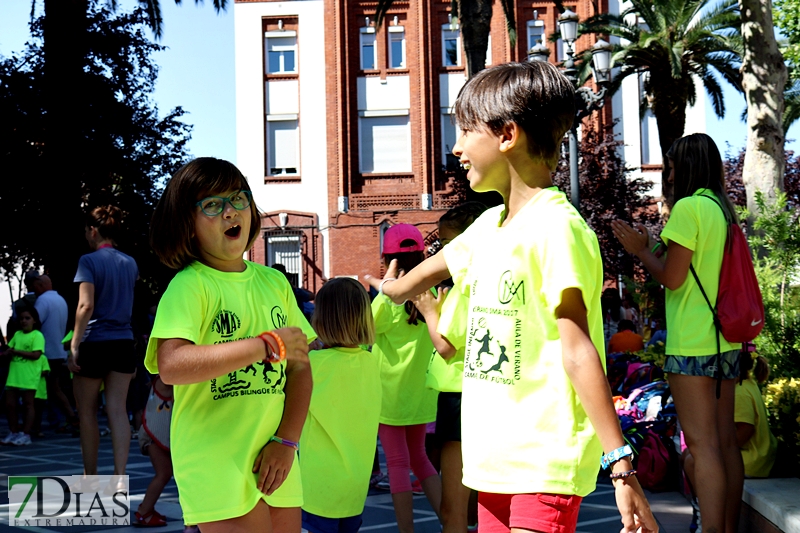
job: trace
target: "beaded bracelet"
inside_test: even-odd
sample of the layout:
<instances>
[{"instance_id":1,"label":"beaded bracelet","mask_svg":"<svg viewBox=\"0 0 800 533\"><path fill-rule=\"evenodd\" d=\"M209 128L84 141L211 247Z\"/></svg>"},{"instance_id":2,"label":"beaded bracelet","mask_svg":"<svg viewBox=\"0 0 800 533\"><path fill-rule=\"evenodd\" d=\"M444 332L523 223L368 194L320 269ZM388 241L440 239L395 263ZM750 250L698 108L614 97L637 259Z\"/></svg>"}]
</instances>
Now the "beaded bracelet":
<instances>
[{"instance_id":1,"label":"beaded bracelet","mask_svg":"<svg viewBox=\"0 0 800 533\"><path fill-rule=\"evenodd\" d=\"M617 473L613 473L609 476L611 480L624 479L628 479L626 478L631 477L637 473L637 471L635 470L631 470Z\"/></svg>"},{"instance_id":2,"label":"beaded bracelet","mask_svg":"<svg viewBox=\"0 0 800 533\"><path fill-rule=\"evenodd\" d=\"M264 360L265 362L274 363L278 363L284 361L286 358L286 350L285 345L280 336L273 331L267 331L258 336L265 342L267 350L267 354ZM278 352L276 353L273 349L271 344L268 339L272 338L278 345Z\"/></svg>"},{"instance_id":3,"label":"beaded bracelet","mask_svg":"<svg viewBox=\"0 0 800 533\"><path fill-rule=\"evenodd\" d=\"M657 250L661 247L662 243L661 242L657 242L653 247L651 250L651 253L655 254Z\"/></svg>"},{"instance_id":4,"label":"beaded bracelet","mask_svg":"<svg viewBox=\"0 0 800 533\"><path fill-rule=\"evenodd\" d=\"M602 456L601 461L601 468L604 469L608 468L615 463L621 459L625 457L633 457L634 453L631 447L627 444L610 452Z\"/></svg>"},{"instance_id":5,"label":"beaded bracelet","mask_svg":"<svg viewBox=\"0 0 800 533\"><path fill-rule=\"evenodd\" d=\"M285 439L276 436L272 436L269 440L271 442L275 442L288 447L292 448L297 451L299 451L299 443Z\"/></svg>"},{"instance_id":6,"label":"beaded bracelet","mask_svg":"<svg viewBox=\"0 0 800 533\"><path fill-rule=\"evenodd\" d=\"M386 295L383 291L383 287L386 282L391 281L395 281L398 279L394 278L385 278L380 282L378 291L379 295ZM403 306L408 301L406 300L399 304L394 303L394 302L391 298L387 296L387 299L388 297L390 303L395 306Z\"/></svg>"}]
</instances>

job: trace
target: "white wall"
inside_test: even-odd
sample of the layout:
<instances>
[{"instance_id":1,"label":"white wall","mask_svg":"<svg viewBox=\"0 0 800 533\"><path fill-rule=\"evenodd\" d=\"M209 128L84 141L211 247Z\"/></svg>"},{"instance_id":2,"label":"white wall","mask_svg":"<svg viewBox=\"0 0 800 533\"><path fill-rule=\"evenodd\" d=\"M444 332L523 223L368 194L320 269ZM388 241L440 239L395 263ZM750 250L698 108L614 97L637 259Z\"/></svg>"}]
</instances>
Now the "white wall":
<instances>
[{"instance_id":1,"label":"white wall","mask_svg":"<svg viewBox=\"0 0 800 533\"><path fill-rule=\"evenodd\" d=\"M327 228L328 210L327 157L325 90L326 81L324 35L326 30L323 0L305 0L301 1L234 3L236 90L237 165L250 181L256 203L262 211L299 211L317 213L321 228ZM299 96L288 101L298 101L300 146L300 183L264 183L265 167L265 98L262 18L274 16L298 17L298 45L297 62L299 78ZM324 276L329 276L329 250L327 229L321 229ZM292 82L280 82L279 91L296 85ZM276 104L270 103L271 108L283 99L273 92Z\"/></svg>"}]
</instances>

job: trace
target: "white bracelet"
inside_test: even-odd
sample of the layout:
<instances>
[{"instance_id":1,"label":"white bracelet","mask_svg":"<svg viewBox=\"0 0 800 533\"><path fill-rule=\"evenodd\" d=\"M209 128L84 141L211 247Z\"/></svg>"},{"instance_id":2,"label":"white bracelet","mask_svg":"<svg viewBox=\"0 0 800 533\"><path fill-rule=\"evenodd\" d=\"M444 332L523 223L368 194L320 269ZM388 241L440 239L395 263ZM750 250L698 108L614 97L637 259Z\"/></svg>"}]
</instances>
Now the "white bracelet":
<instances>
[{"instance_id":1,"label":"white bracelet","mask_svg":"<svg viewBox=\"0 0 800 533\"><path fill-rule=\"evenodd\" d=\"M394 303L394 301L383 292L383 287L386 282L392 281L396 281L396 278L385 278L380 282L378 291L379 295L383 295L386 296L390 303L395 306L404 306L405 304L408 300L404 300L402 303L398 304Z\"/></svg>"}]
</instances>

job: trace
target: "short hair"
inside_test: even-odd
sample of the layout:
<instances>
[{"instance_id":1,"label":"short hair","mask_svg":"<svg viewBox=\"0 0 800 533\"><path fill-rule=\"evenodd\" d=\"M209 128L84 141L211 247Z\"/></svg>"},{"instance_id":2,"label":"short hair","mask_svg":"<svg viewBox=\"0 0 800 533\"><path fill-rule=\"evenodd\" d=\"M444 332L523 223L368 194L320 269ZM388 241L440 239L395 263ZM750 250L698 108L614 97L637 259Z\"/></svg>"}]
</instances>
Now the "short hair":
<instances>
[{"instance_id":1,"label":"short hair","mask_svg":"<svg viewBox=\"0 0 800 533\"><path fill-rule=\"evenodd\" d=\"M635 331L635 326L633 322L629 320L625 319L618 322L618 331L624 331L626 330Z\"/></svg>"},{"instance_id":2,"label":"short hair","mask_svg":"<svg viewBox=\"0 0 800 533\"><path fill-rule=\"evenodd\" d=\"M97 206L85 215L85 226L97 228L101 236L106 239L115 240L119 234L121 225L122 211L117 207L113 205Z\"/></svg>"},{"instance_id":3,"label":"short hair","mask_svg":"<svg viewBox=\"0 0 800 533\"><path fill-rule=\"evenodd\" d=\"M483 130L488 127L494 134L499 134L505 126L515 123L524 131L528 139L528 151L533 159L546 165L554 171L559 158L562 139L575 120L575 93L572 84L554 65L546 62L511 62L483 70L468 81L461 90L455 103L455 114L456 122L462 130Z\"/></svg>"},{"instance_id":4,"label":"short hair","mask_svg":"<svg viewBox=\"0 0 800 533\"><path fill-rule=\"evenodd\" d=\"M200 254L194 234L195 230L194 225L196 202L210 195L221 194L229 190L240 191L251 191L248 182L236 166L227 161L210 157L202 157L189 162L179 169L168 182L155 210L150 228L150 245L162 263L173 269L180 269L199 258ZM249 211L251 218L251 224L246 251L251 248L260 231L260 217L254 200L251 200Z\"/></svg>"},{"instance_id":5,"label":"short hair","mask_svg":"<svg viewBox=\"0 0 800 533\"><path fill-rule=\"evenodd\" d=\"M483 203L476 201L468 201L452 208L439 218L438 227L446 227L456 231L460 234L464 232L487 208Z\"/></svg>"},{"instance_id":6,"label":"short hair","mask_svg":"<svg viewBox=\"0 0 800 533\"><path fill-rule=\"evenodd\" d=\"M324 284L317 294L315 300L315 309L312 316L311 325L324 345L332 347L363 345L370 345L374 343L375 335L375 329L369 296L363 286L352 278L343 277L333 279Z\"/></svg>"}]
</instances>

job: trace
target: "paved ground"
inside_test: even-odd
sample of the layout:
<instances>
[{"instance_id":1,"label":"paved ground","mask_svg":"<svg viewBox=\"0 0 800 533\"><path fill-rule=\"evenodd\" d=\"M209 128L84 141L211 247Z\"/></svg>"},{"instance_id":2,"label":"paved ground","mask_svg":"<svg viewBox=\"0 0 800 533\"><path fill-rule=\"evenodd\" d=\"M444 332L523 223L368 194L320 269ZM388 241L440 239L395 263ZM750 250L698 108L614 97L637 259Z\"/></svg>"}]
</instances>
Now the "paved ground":
<instances>
[{"instance_id":1,"label":"paved ground","mask_svg":"<svg viewBox=\"0 0 800 533\"><path fill-rule=\"evenodd\" d=\"M35 440L32 445L21 447L0 447L0 485L3 491L0 497L0 533L20 531L8 525L7 475L68 475L82 473L82 464L78 438L56 435L48 431L45 425L46 438ZM578 533L618 533L621 527L610 483L605 483L584 500L579 517ZM685 499L677 493L666 493L659 495L650 495L650 500L663 531L684 533L687 529L692 512ZM397 529L390 494L371 490L365 509L363 531L395 533ZM136 509L153 474L153 470L148 458L139 454L137 442L133 441L127 470L130 476L132 508ZM176 486L172 480L163 494L157 508L168 517L170 523L156 531L181 531L183 527ZM414 498L416 531L420 533L435 533L440 531L439 523L423 495ZM142 530L131 527L118 527L111 529L73 526L56 528L24 528L28 531L43 532L60 531L78 533L83 531L125 533ZM113 470L110 437L101 438L99 463L101 474L111 474ZM8 432L3 423L0 427L0 436Z\"/></svg>"}]
</instances>

